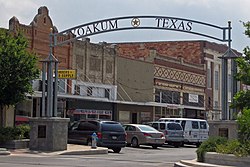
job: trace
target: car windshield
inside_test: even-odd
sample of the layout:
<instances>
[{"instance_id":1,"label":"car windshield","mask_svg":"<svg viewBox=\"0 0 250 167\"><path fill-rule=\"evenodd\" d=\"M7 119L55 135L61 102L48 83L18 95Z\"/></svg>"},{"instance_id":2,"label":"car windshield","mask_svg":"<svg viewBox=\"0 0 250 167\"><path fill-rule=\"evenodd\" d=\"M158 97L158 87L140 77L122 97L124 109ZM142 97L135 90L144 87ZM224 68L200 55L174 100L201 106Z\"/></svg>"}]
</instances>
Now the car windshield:
<instances>
[{"instance_id":1,"label":"car windshield","mask_svg":"<svg viewBox=\"0 0 250 167\"><path fill-rule=\"evenodd\" d=\"M174 123L169 123L167 126L169 130L182 130L182 128L180 124Z\"/></svg>"},{"instance_id":2,"label":"car windshield","mask_svg":"<svg viewBox=\"0 0 250 167\"><path fill-rule=\"evenodd\" d=\"M124 132L124 128L120 125L122 124L110 122L104 122L106 123L102 123L101 126L101 130L104 131L111 131L120 132Z\"/></svg>"},{"instance_id":3,"label":"car windshield","mask_svg":"<svg viewBox=\"0 0 250 167\"><path fill-rule=\"evenodd\" d=\"M158 131L152 127L144 125L139 125L138 128L142 131Z\"/></svg>"}]
</instances>

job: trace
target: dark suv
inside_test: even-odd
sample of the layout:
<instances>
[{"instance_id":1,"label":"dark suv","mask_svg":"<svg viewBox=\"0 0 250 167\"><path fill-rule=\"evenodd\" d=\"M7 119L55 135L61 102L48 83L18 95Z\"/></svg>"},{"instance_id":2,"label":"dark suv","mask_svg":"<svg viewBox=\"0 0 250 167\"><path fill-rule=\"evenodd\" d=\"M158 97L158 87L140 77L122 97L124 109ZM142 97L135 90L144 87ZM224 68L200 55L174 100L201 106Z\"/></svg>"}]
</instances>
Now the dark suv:
<instances>
[{"instance_id":1,"label":"dark suv","mask_svg":"<svg viewBox=\"0 0 250 167\"><path fill-rule=\"evenodd\" d=\"M81 120L77 122L76 122L71 126L69 127L68 134L68 142L72 143L72 142L76 143L81 143L89 145L91 145L92 140L91 136L94 132L96 133L98 138L97 142L97 146L106 147L113 150L115 153L119 153L121 150L121 148L126 146L126 133L124 129L120 123L119 122L111 121L88 120L87 120Z\"/></svg>"}]
</instances>

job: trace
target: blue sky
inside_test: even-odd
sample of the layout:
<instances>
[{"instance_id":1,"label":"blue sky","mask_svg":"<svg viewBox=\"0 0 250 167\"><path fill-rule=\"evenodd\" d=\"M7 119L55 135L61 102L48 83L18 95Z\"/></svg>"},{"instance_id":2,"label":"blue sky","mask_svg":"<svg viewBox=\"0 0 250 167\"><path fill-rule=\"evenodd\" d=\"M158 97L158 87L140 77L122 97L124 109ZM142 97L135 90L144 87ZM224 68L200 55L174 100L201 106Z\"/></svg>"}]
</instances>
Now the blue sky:
<instances>
[{"instance_id":1,"label":"blue sky","mask_svg":"<svg viewBox=\"0 0 250 167\"><path fill-rule=\"evenodd\" d=\"M73 1L65 0L0 0L0 27L8 28L8 22L11 17L16 16L21 24L29 24L37 13L38 8L41 6L47 6L54 25L61 31L79 25L93 21L121 16L146 15L156 15L183 18L200 21L217 25L222 27L226 27L229 20L232 22L232 47L241 52L245 46L250 46L250 40L243 34L244 30L241 21L250 21L250 14L249 10L250 2L249 0L71 0ZM92 42L103 42L101 41L111 42L159 41L192 40L205 40L220 43L220 42L211 40L211 39L193 35L171 31L145 30L140 30L136 31L121 31L92 36L90 38Z\"/></svg>"}]
</instances>

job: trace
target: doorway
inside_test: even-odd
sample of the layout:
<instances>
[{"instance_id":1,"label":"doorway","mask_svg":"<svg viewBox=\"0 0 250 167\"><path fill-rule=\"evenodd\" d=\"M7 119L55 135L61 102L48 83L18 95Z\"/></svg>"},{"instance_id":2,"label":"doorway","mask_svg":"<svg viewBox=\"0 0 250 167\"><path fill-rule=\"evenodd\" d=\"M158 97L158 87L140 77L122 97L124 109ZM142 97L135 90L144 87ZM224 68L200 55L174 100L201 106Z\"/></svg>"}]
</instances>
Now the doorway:
<instances>
[{"instance_id":1,"label":"doorway","mask_svg":"<svg viewBox=\"0 0 250 167\"><path fill-rule=\"evenodd\" d=\"M137 113L132 113L132 124L137 124Z\"/></svg>"}]
</instances>

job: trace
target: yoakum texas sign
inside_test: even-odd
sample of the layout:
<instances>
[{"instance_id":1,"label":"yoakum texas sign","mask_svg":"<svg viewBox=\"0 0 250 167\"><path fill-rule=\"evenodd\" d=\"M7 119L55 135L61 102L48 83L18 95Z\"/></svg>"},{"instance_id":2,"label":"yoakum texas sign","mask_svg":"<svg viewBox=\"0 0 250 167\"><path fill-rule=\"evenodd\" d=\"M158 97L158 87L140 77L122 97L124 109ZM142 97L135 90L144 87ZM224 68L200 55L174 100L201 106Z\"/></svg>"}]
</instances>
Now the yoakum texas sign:
<instances>
[{"instance_id":1,"label":"yoakum texas sign","mask_svg":"<svg viewBox=\"0 0 250 167\"><path fill-rule=\"evenodd\" d=\"M89 36L106 32L110 32L114 31L134 29L152 29L169 30L189 33L203 36L211 38L217 40L225 42L229 40L226 34L229 29L228 27L221 27L214 25L206 23L188 19L171 17L157 16L130 16L126 17L120 17L101 20L92 22L74 27L66 30L59 33L55 33L55 38L67 34L73 34L76 39ZM59 45L66 43L71 39L63 41L55 41L56 44ZM206 33L209 32L209 34Z\"/></svg>"}]
</instances>

